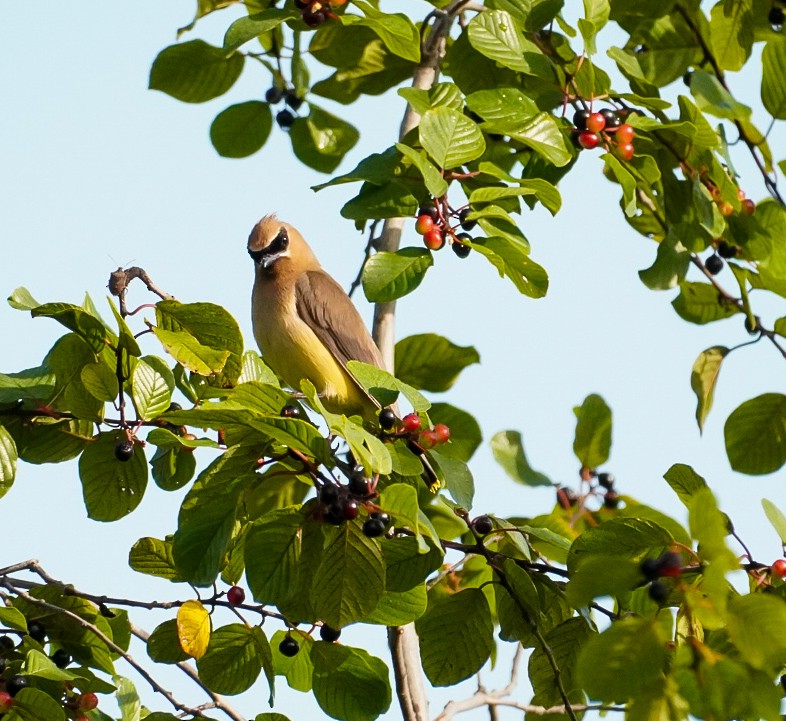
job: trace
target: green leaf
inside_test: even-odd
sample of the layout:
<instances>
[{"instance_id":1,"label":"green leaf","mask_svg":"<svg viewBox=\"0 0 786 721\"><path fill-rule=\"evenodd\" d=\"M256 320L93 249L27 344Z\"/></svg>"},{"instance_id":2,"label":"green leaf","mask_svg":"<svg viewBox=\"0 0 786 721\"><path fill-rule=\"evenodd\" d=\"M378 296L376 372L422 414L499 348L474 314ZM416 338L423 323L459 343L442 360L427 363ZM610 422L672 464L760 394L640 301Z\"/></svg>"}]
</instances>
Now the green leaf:
<instances>
[{"instance_id":1,"label":"green leaf","mask_svg":"<svg viewBox=\"0 0 786 721\"><path fill-rule=\"evenodd\" d=\"M733 303L725 302L715 287L708 283L698 282L682 282L680 286L680 294L672 301L672 305L680 317L689 322L700 324L704 324L730 317L741 310Z\"/></svg>"},{"instance_id":2,"label":"green leaf","mask_svg":"<svg viewBox=\"0 0 786 721\"><path fill-rule=\"evenodd\" d=\"M267 639L262 629L236 623L220 627L212 632L207 652L196 662L200 678L213 692L230 695L238 694L248 689L256 680L264 664L272 665L272 657Z\"/></svg>"},{"instance_id":3,"label":"green leaf","mask_svg":"<svg viewBox=\"0 0 786 721\"><path fill-rule=\"evenodd\" d=\"M520 244L510 239L496 236L483 239L477 237L471 245L482 255L498 270L500 277L508 277L522 294L534 298L540 298L545 296L548 289L548 277L545 270L538 264L529 258L527 249Z\"/></svg>"},{"instance_id":4,"label":"green leaf","mask_svg":"<svg viewBox=\"0 0 786 721\"><path fill-rule=\"evenodd\" d=\"M154 481L159 488L166 491L174 491L182 487L193 478L196 468L196 461L190 445L194 443L204 443L208 439L193 441L182 439L182 446L178 437L171 434L177 447L159 447L150 462ZM212 441L207 441L211 447L218 445ZM150 436L157 431L153 431L148 437L147 441L152 443ZM167 433L165 429L155 429Z\"/></svg>"},{"instance_id":5,"label":"green leaf","mask_svg":"<svg viewBox=\"0 0 786 721\"><path fill-rule=\"evenodd\" d=\"M24 370L16 373L4 374L0 373L0 404L11 404L21 400L48 400L54 391L56 379L52 370L48 367L43 365L38 367Z\"/></svg>"},{"instance_id":6,"label":"green leaf","mask_svg":"<svg viewBox=\"0 0 786 721\"><path fill-rule=\"evenodd\" d=\"M79 418L85 420L98 421L102 418L104 404L93 397L87 390L81 380L81 371L84 366L95 363L96 357L86 341L76 334L72 333L60 338L46 356L45 365L51 367L56 377L56 388L55 395L50 404L59 410L69 411Z\"/></svg>"},{"instance_id":7,"label":"green leaf","mask_svg":"<svg viewBox=\"0 0 786 721\"><path fill-rule=\"evenodd\" d=\"M168 366L161 358L154 356L146 356L139 359L134 368L131 379L132 385L132 397L140 420L150 421L165 412L170 406L172 394L175 388L174 376Z\"/></svg>"},{"instance_id":8,"label":"green leaf","mask_svg":"<svg viewBox=\"0 0 786 721\"><path fill-rule=\"evenodd\" d=\"M545 475L532 469L527 460L524 451L522 436L518 431L499 431L492 438L490 444L495 459L502 467L511 479L518 483L528 486L549 486L553 485L552 481Z\"/></svg>"},{"instance_id":9,"label":"green leaf","mask_svg":"<svg viewBox=\"0 0 786 721\"><path fill-rule=\"evenodd\" d=\"M10 489L14 481L18 456L16 446L12 437L5 427L0 424L0 498L2 498Z\"/></svg>"},{"instance_id":10,"label":"green leaf","mask_svg":"<svg viewBox=\"0 0 786 721\"><path fill-rule=\"evenodd\" d=\"M82 368L80 376L82 383L87 391L96 399L103 402L109 402L115 399L119 393L119 383L116 372L103 361L87 365Z\"/></svg>"},{"instance_id":11,"label":"green leaf","mask_svg":"<svg viewBox=\"0 0 786 721\"><path fill-rule=\"evenodd\" d=\"M427 412L431 406L431 402L416 389L387 372L374 366L356 361L349 361L347 367L360 384L379 400L381 404L388 405L396 401L399 392L406 398L416 412Z\"/></svg>"},{"instance_id":12,"label":"green leaf","mask_svg":"<svg viewBox=\"0 0 786 721\"><path fill-rule=\"evenodd\" d=\"M480 53L503 66L519 72L530 73L530 66L525 57L525 48L522 39L522 32L516 20L505 10L488 10L476 15L469 24L467 32L470 43Z\"/></svg>"},{"instance_id":13,"label":"green leaf","mask_svg":"<svg viewBox=\"0 0 786 721\"><path fill-rule=\"evenodd\" d=\"M121 721L139 721L141 712L141 703L133 683L129 680L116 674L112 679L117 689L115 693L121 715Z\"/></svg>"},{"instance_id":14,"label":"green leaf","mask_svg":"<svg viewBox=\"0 0 786 721\"><path fill-rule=\"evenodd\" d=\"M577 418L577 422L573 450L583 467L590 469L594 469L606 462L610 454L611 442L612 418L611 410L602 398L596 394L592 394L586 397L581 407L575 407L574 412Z\"/></svg>"},{"instance_id":15,"label":"green leaf","mask_svg":"<svg viewBox=\"0 0 786 721\"><path fill-rule=\"evenodd\" d=\"M386 590L374 610L365 618L363 622L389 626L402 626L413 622L422 616L427 607L427 593L426 584L422 583L406 591L392 591Z\"/></svg>"},{"instance_id":16,"label":"green leaf","mask_svg":"<svg viewBox=\"0 0 786 721\"><path fill-rule=\"evenodd\" d=\"M427 89L409 87L397 89L397 94L405 99L414 110L421 115L430 109L444 105L460 111L464 103L463 95L457 86L450 82L440 82Z\"/></svg>"},{"instance_id":17,"label":"green leaf","mask_svg":"<svg viewBox=\"0 0 786 721\"><path fill-rule=\"evenodd\" d=\"M539 109L536 103L518 88L512 87L482 90L469 94L466 98L467 107L486 121L514 126L520 125L538 114Z\"/></svg>"},{"instance_id":18,"label":"green leaf","mask_svg":"<svg viewBox=\"0 0 786 721\"><path fill-rule=\"evenodd\" d=\"M745 660L754 667L771 674L775 672L786 663L786 606L780 598L760 593L752 593L748 595L733 597L729 604L727 626L730 639Z\"/></svg>"},{"instance_id":19,"label":"green leaf","mask_svg":"<svg viewBox=\"0 0 786 721\"><path fill-rule=\"evenodd\" d=\"M388 710L391 702L391 690L389 684L389 671L384 663L361 649L320 641L313 644L311 658L313 662L313 692L316 700L322 710L331 717L348 721L372 721Z\"/></svg>"},{"instance_id":20,"label":"green leaf","mask_svg":"<svg viewBox=\"0 0 786 721\"><path fill-rule=\"evenodd\" d=\"M220 571L235 522L238 499L242 491L255 480L258 454L257 448L238 445L228 449L201 473L182 503L178 518L178 529L174 536L172 549L177 571L194 585L205 586L212 584Z\"/></svg>"},{"instance_id":21,"label":"green leaf","mask_svg":"<svg viewBox=\"0 0 786 721\"><path fill-rule=\"evenodd\" d=\"M12 308L23 311L30 311L39 306L40 304L35 300L27 289L23 287L17 287L8 298L7 301Z\"/></svg>"},{"instance_id":22,"label":"green leaf","mask_svg":"<svg viewBox=\"0 0 786 721\"><path fill-rule=\"evenodd\" d=\"M786 39L779 37L768 40L762 53L761 98L765 108L775 119L786 119Z\"/></svg>"},{"instance_id":23,"label":"green leaf","mask_svg":"<svg viewBox=\"0 0 786 721\"><path fill-rule=\"evenodd\" d=\"M48 303L34 307L31 311L31 317L48 317L55 320L85 340L94 353L98 353L106 346L108 338L107 330L101 321L80 307L72 304L64 303Z\"/></svg>"},{"instance_id":24,"label":"green leaf","mask_svg":"<svg viewBox=\"0 0 786 721\"><path fill-rule=\"evenodd\" d=\"M461 113L446 106L440 106L425 113L419 125L419 141L440 169L449 169L459 167L481 156L485 150L485 141L481 132L476 123Z\"/></svg>"},{"instance_id":25,"label":"green leaf","mask_svg":"<svg viewBox=\"0 0 786 721\"><path fill-rule=\"evenodd\" d=\"M327 531L328 540L321 557L319 566L314 573L312 584L311 602L318 617L335 628L342 628L349 623L361 620L375 608L385 589L385 568L378 540L369 538L362 533L361 524L355 521Z\"/></svg>"},{"instance_id":26,"label":"green leaf","mask_svg":"<svg viewBox=\"0 0 786 721\"><path fill-rule=\"evenodd\" d=\"M366 221L370 219L376 219L396 217L406 217L415 214L420 202L413 192L421 194L422 190L414 188L411 184L392 181L380 185L376 185L368 182L363 184L358 194L344 205L341 210L342 217L349 219Z\"/></svg>"},{"instance_id":27,"label":"green leaf","mask_svg":"<svg viewBox=\"0 0 786 721\"><path fill-rule=\"evenodd\" d=\"M356 128L340 118L314 105L309 102L309 116L296 119L289 132L294 153L305 165L321 172L330 173L334 171L347 153L354 147L360 137Z\"/></svg>"},{"instance_id":28,"label":"green leaf","mask_svg":"<svg viewBox=\"0 0 786 721\"><path fill-rule=\"evenodd\" d=\"M601 156L605 163L607 169L619 183L623 192L623 209L626 216L630 217L635 216L638 210L636 192L637 187L636 180L631 172L611 153L606 153Z\"/></svg>"},{"instance_id":29,"label":"green leaf","mask_svg":"<svg viewBox=\"0 0 786 721\"><path fill-rule=\"evenodd\" d=\"M79 460L79 474L82 485L83 496L88 515L91 519L99 521L115 521L124 517L136 509L141 501L147 486L148 474L144 451L139 444L134 443L133 454L127 462L121 462L115 458L114 451L117 442L127 439L125 433L117 432L109 432L96 435L93 441L86 446Z\"/></svg>"},{"instance_id":30,"label":"green leaf","mask_svg":"<svg viewBox=\"0 0 786 721\"><path fill-rule=\"evenodd\" d=\"M263 361L261 357L256 351L248 350L243 354L242 361L242 370L237 382L240 384L255 381L268 385L278 386L279 383L274 373Z\"/></svg>"},{"instance_id":31,"label":"green leaf","mask_svg":"<svg viewBox=\"0 0 786 721\"><path fill-rule=\"evenodd\" d=\"M699 109L705 113L721 118L740 121L749 119L752 111L750 107L736 101L731 94L721 83L714 74L697 69L692 72L690 88Z\"/></svg>"},{"instance_id":32,"label":"green leaf","mask_svg":"<svg viewBox=\"0 0 786 721\"><path fill-rule=\"evenodd\" d=\"M595 37L597 34L608 21L610 12L609 0L584 0L584 5L585 17L578 19L577 26L584 40L586 52L591 55L597 52L595 41Z\"/></svg>"},{"instance_id":33,"label":"green leaf","mask_svg":"<svg viewBox=\"0 0 786 721\"><path fill-rule=\"evenodd\" d=\"M188 370L199 375L208 376L220 373L224 368L230 356L230 352L226 350L216 350L200 343L191 333L170 331L155 326L150 328L162 344L165 350L181 365Z\"/></svg>"},{"instance_id":34,"label":"green leaf","mask_svg":"<svg viewBox=\"0 0 786 721\"><path fill-rule=\"evenodd\" d=\"M689 466L682 464L675 464L664 474L664 478L677 495L684 505L689 506L694 495L703 489L707 488L706 481Z\"/></svg>"},{"instance_id":35,"label":"green leaf","mask_svg":"<svg viewBox=\"0 0 786 721\"><path fill-rule=\"evenodd\" d=\"M156 303L156 315L160 328L171 331L184 331L191 334L201 344L227 357L223 366L204 375L220 373L210 382L221 388L234 386L240 374L244 347L243 339L237 322L231 314L220 306L210 303L181 303L171 300Z\"/></svg>"},{"instance_id":36,"label":"green leaf","mask_svg":"<svg viewBox=\"0 0 786 721\"><path fill-rule=\"evenodd\" d=\"M27 632L27 623L23 614L17 609L13 607L2 606L0 609L0 622L5 628Z\"/></svg>"},{"instance_id":37,"label":"green leaf","mask_svg":"<svg viewBox=\"0 0 786 721\"><path fill-rule=\"evenodd\" d=\"M232 87L242 71L244 63L244 55L214 47L201 40L194 40L167 47L158 54L151 68L148 88L162 91L183 102L196 103L204 102L224 94Z\"/></svg>"},{"instance_id":38,"label":"green leaf","mask_svg":"<svg viewBox=\"0 0 786 721\"><path fill-rule=\"evenodd\" d=\"M693 366L691 374L691 387L696 395L698 402L696 412L696 418L701 432L706 418L712 407L714 392L722 362L730 350L722 346L713 346L700 353Z\"/></svg>"},{"instance_id":39,"label":"green leaf","mask_svg":"<svg viewBox=\"0 0 786 721\"><path fill-rule=\"evenodd\" d=\"M93 424L87 421L57 420L41 417L23 423L20 419L8 419L5 423L6 429L12 436L15 442L19 458L29 463L57 463L74 458L79 455L92 438Z\"/></svg>"},{"instance_id":40,"label":"green leaf","mask_svg":"<svg viewBox=\"0 0 786 721\"><path fill-rule=\"evenodd\" d=\"M565 144L565 137L556 120L550 113L541 112L520 125L510 125L506 122L496 122L484 124L483 128L486 132L503 134L528 146L550 163L558 167L562 167L568 164L574 157Z\"/></svg>"},{"instance_id":41,"label":"green leaf","mask_svg":"<svg viewBox=\"0 0 786 721\"><path fill-rule=\"evenodd\" d=\"M433 264L433 256L427 249L410 247L394 252L379 252L370 257L364 266L362 276L362 282L364 293L370 302L388 302L404 296L413 291L420 285L427 271Z\"/></svg>"},{"instance_id":42,"label":"green leaf","mask_svg":"<svg viewBox=\"0 0 786 721\"><path fill-rule=\"evenodd\" d=\"M684 281L690 262L690 255L687 248L677 238L667 237L657 247L656 259L652 266L638 273L641 280L645 286L652 290L665 290L673 288Z\"/></svg>"},{"instance_id":43,"label":"green leaf","mask_svg":"<svg viewBox=\"0 0 786 721\"><path fill-rule=\"evenodd\" d=\"M147 642L147 652L149 657L157 663L172 664L187 660L190 656L181 648L176 618L172 618L161 623L150 635Z\"/></svg>"},{"instance_id":44,"label":"green leaf","mask_svg":"<svg viewBox=\"0 0 786 721\"><path fill-rule=\"evenodd\" d=\"M282 508L267 514L252 525L246 537L244 552L247 581L254 598L258 603L282 606L298 586L297 577L299 570L301 545L300 530L304 520L303 515L296 508Z\"/></svg>"},{"instance_id":45,"label":"green leaf","mask_svg":"<svg viewBox=\"0 0 786 721\"><path fill-rule=\"evenodd\" d=\"M476 349L471 346L464 347L454 344L446 338L430 333L410 336L398 342L395 349L395 377L417 388L434 392L443 392L452 387L462 370L471 365L480 362L480 357Z\"/></svg>"},{"instance_id":46,"label":"green leaf","mask_svg":"<svg viewBox=\"0 0 786 721\"><path fill-rule=\"evenodd\" d=\"M786 544L786 517L774 503L765 498L761 502L767 517L771 524L778 534L783 544Z\"/></svg>"},{"instance_id":47,"label":"green leaf","mask_svg":"<svg viewBox=\"0 0 786 721\"><path fill-rule=\"evenodd\" d=\"M519 187L480 187L475 189L470 193L469 200L471 204L490 202L503 198L519 196L529 196L533 195L554 215L558 212L561 206L561 197L558 190L550 183L542 179L513 179L513 181L519 183Z\"/></svg>"},{"instance_id":48,"label":"green leaf","mask_svg":"<svg viewBox=\"0 0 786 721\"><path fill-rule=\"evenodd\" d=\"M177 571L172 554L172 545L170 540L165 541L151 537L142 537L131 548L129 554L129 566L137 572L166 579L175 582L180 582L184 580Z\"/></svg>"},{"instance_id":49,"label":"green leaf","mask_svg":"<svg viewBox=\"0 0 786 721\"><path fill-rule=\"evenodd\" d=\"M468 588L442 599L433 589L429 594L429 605L425 614L416 621L416 629L421 642L420 647L423 669L430 683L435 686L451 686L477 673L488 659L494 646L492 617L485 594L477 588Z\"/></svg>"},{"instance_id":50,"label":"green leaf","mask_svg":"<svg viewBox=\"0 0 786 721\"><path fill-rule=\"evenodd\" d=\"M626 701L661 683L667 656L666 646L658 631L657 623L654 619L636 618L629 617L616 621L603 633L589 639L578 658L577 674L582 686L591 697L605 702Z\"/></svg>"},{"instance_id":51,"label":"green leaf","mask_svg":"<svg viewBox=\"0 0 786 721\"><path fill-rule=\"evenodd\" d=\"M402 143L396 143L396 147L406 158L410 159L423 177L427 189L432 197L440 197L446 193L448 188L448 183L444 179L438 168L429 161L424 151L419 151Z\"/></svg>"},{"instance_id":52,"label":"green leaf","mask_svg":"<svg viewBox=\"0 0 786 721\"><path fill-rule=\"evenodd\" d=\"M263 147L269 136L272 126L272 115L268 104L260 101L250 101L230 106L217 115L210 127L210 139L219 156L231 158L243 158L251 155Z\"/></svg>"},{"instance_id":53,"label":"green leaf","mask_svg":"<svg viewBox=\"0 0 786 721\"><path fill-rule=\"evenodd\" d=\"M382 12L371 4L362 0L353 0L352 4L364 13L365 17L354 22L358 24L367 26L377 34L388 49L393 53L412 62L420 62L420 37L418 29L406 15L399 13ZM352 16L346 15L342 16L343 22L349 22Z\"/></svg>"},{"instance_id":54,"label":"green leaf","mask_svg":"<svg viewBox=\"0 0 786 721\"><path fill-rule=\"evenodd\" d=\"M786 396L775 393L767 393L759 396L743 403L731 413L725 424L724 433L727 454L731 465L734 470L752 475L759 475L773 472L781 468L786 461Z\"/></svg>"},{"instance_id":55,"label":"green leaf","mask_svg":"<svg viewBox=\"0 0 786 721\"><path fill-rule=\"evenodd\" d=\"M62 704L47 693L36 688L27 687L20 690L14 698L14 703L10 712L4 715L10 721L40 721L44 718L48 721L65 721L66 717Z\"/></svg>"},{"instance_id":56,"label":"green leaf","mask_svg":"<svg viewBox=\"0 0 786 721\"><path fill-rule=\"evenodd\" d=\"M752 0L725 0L714 5L711 11L710 30L710 39L714 58L722 70L737 71L741 69L750 55L754 39L753 24Z\"/></svg>"},{"instance_id":57,"label":"green leaf","mask_svg":"<svg viewBox=\"0 0 786 721\"><path fill-rule=\"evenodd\" d=\"M285 21L297 19L300 15L294 8L279 8L271 7L266 10L243 17L233 22L226 31L223 41L223 47L226 52L236 50L244 44L279 27Z\"/></svg>"}]
</instances>

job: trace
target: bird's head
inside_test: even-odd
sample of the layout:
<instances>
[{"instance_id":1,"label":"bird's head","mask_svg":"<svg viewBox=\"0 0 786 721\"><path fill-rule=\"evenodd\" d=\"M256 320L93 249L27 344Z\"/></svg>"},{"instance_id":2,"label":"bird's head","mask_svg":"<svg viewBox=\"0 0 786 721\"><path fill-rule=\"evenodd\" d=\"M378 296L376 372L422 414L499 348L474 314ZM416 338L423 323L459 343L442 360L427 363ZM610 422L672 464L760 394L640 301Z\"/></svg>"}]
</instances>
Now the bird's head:
<instances>
[{"instance_id":1,"label":"bird's head","mask_svg":"<svg viewBox=\"0 0 786 721\"><path fill-rule=\"evenodd\" d=\"M279 221L275 215L266 215L254 227L249 235L247 247L249 254L254 262L257 269L270 273L283 259L289 259L289 263L301 269L319 268L319 263L308 245L298 231L290 225Z\"/></svg>"}]
</instances>

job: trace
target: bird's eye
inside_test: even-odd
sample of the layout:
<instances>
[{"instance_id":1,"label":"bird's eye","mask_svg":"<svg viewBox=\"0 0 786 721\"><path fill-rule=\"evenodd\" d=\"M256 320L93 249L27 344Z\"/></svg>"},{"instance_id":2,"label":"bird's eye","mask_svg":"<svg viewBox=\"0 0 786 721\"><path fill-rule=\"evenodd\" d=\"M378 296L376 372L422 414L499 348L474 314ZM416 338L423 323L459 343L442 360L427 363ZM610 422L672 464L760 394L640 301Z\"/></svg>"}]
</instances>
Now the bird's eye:
<instances>
[{"instance_id":1,"label":"bird's eye","mask_svg":"<svg viewBox=\"0 0 786 721\"><path fill-rule=\"evenodd\" d=\"M277 235L269 245L266 250L267 254L275 255L281 253L287 249L289 244L289 240L287 230L282 227Z\"/></svg>"}]
</instances>

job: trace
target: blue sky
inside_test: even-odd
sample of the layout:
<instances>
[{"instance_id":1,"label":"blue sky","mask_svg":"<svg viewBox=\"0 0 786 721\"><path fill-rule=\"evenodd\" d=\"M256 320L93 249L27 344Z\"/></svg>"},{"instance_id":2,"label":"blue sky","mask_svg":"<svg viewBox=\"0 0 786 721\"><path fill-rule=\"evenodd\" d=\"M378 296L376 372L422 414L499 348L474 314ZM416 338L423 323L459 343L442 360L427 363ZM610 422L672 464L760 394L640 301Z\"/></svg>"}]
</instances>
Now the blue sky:
<instances>
[{"instance_id":1,"label":"blue sky","mask_svg":"<svg viewBox=\"0 0 786 721\"><path fill-rule=\"evenodd\" d=\"M0 292L5 296L22 284L39 300L80 302L86 290L103 310L108 274L120 265L142 265L162 288L182 300L220 303L238 318L248 347L253 347L249 308L252 268L244 247L248 232L260 216L273 211L299 228L328 269L346 288L357 273L365 240L338 211L354 190L348 185L314 194L309 187L326 179L293 159L286 135L276 127L264 150L245 160L220 159L208 142L210 120L230 103L260 98L270 83L259 68L249 66L229 95L202 105L187 105L146 87L152 59L191 18L194 2L14 4L5 7L2 26L4 110L0 117L0 177L2 185ZM477 254L464 261L442 251L418 292L400 301L397 336L434 331L461 345L475 345L483 362L466 370L450 393L433 396L475 413L487 439L471 464L477 487L475 512L535 514L549 510L554 493L514 486L494 463L486 442L499 429L521 430L531 464L557 482L576 484L578 464L571 451L575 421L572 410L588 393L599 392L614 410L614 438L610 464L621 491L684 520L685 514L661 476L674 462L688 463L705 476L758 560L769 563L781 553L777 536L765 521L759 499L767 497L786 510L786 492L780 472L768 477L747 477L731 472L723 448L723 421L739 403L758 394L782 391L783 361L765 342L732 355L722 370L714 408L701 438L694 420L695 401L688 382L696 354L713 344L735 345L748 339L739 317L701 328L683 323L669 305L675 291L654 293L641 285L636 273L654 260L655 245L635 234L622 220L616 187L604 179L597 155L587 151L561 187L564 208L555 219L543 211L525 212L520 225L532 243L532 256L550 272L550 295L539 301L523 298ZM115 524L98 524L86 518L74 463L61 467L20 465L15 486L0 503L4 532L2 566L34 556L54 575L89 591L164 601L188 591L133 573L126 565L128 547L142 535L162 536L173 530L182 493L167 494L152 486L137 513ZM0 305L0 372L10 372L37 365L62 331L51 321L30 316ZM346 171L368 153L384 149L395 139L403 108L400 97L366 99L356 108L332 108L358 125L363 137L338 171ZM296 719L314 708L311 699L286 693L280 684L281 711ZM346 639L384 656L382 629L349 634ZM228 22L221 14L198 25L197 35L218 44ZM762 186L745 156L736 156L750 198L762 198ZM263 712L263 690L236 703L247 714ZM758 108L757 82L739 82L739 99ZM471 690L434 693L432 716L446 700ZM131 306L152 300L138 287L131 294ZM778 314L777 304L761 305L769 324ZM149 699L151 695L129 669L120 667ZM136 621L150 630L158 620L136 615ZM409 224L405 244L420 242ZM371 306L355 297L368 320ZM758 109L754 118L766 129L767 121ZM149 339L145 352L161 353Z\"/></svg>"}]
</instances>

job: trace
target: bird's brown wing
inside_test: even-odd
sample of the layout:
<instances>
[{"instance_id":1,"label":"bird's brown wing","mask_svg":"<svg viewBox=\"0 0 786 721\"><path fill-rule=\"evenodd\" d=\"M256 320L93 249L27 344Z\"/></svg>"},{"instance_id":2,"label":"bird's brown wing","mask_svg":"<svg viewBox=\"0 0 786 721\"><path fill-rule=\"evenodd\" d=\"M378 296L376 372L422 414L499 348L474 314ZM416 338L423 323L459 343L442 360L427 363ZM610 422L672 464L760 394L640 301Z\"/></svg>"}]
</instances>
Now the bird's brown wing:
<instances>
[{"instance_id":1,"label":"bird's brown wing","mask_svg":"<svg viewBox=\"0 0 786 721\"><path fill-rule=\"evenodd\" d=\"M336 281L324 271L308 271L299 275L295 285L296 307L298 315L303 319L344 368L349 360L357 360L380 368L384 367L381 355L370 335L359 313L350 299Z\"/></svg>"}]
</instances>

